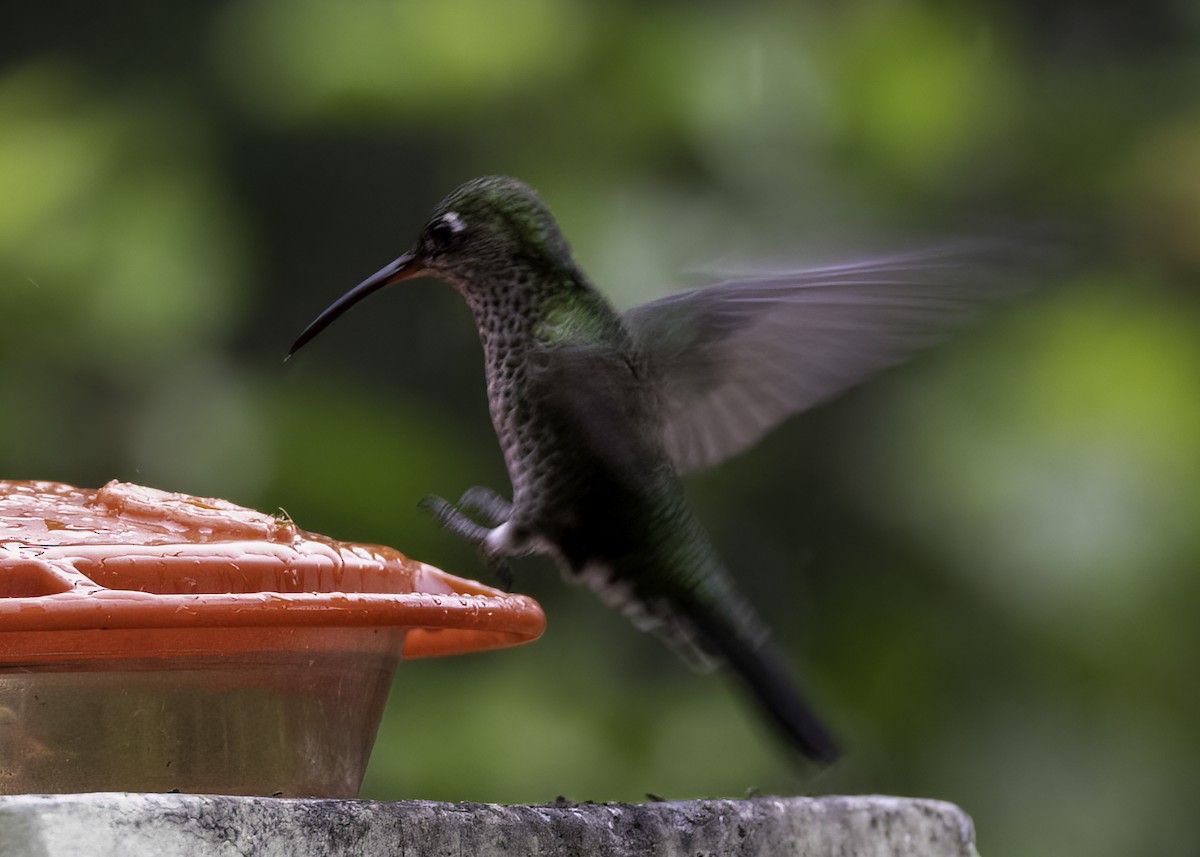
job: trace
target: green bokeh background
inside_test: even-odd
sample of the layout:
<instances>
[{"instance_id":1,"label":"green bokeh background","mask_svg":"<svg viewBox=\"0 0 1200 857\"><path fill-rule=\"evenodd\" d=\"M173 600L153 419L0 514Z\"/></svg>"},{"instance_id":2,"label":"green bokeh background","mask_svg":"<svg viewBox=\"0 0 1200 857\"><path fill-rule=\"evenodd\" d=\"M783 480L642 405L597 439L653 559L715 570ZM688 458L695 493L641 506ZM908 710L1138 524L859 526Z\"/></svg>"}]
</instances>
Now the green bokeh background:
<instances>
[{"instance_id":1,"label":"green bokeh background","mask_svg":"<svg viewBox=\"0 0 1200 857\"><path fill-rule=\"evenodd\" d=\"M460 181L484 173L514 173L540 188L591 276L622 307L704 279L695 272L740 261L821 261L1022 220L1067 225L1085 249L1066 275L904 367L787 424L747 454L687 481L695 507L850 750L844 762L824 773L796 771L725 676L699 677L536 559L518 567L519 587L543 601L550 623L543 641L519 650L403 665L364 787L365 797L500 801L613 800L777 793L882 792L952 799L973 814L983 855L1198 854L1196 765L1200 758L1200 577L1200 11L1180 2L730 3L443 0L436 4L294 0L6 6L0 52L0 476L99 485L113 477L287 512L303 527L351 540L386 543L461 575L484 575L476 557L416 511L425 493L454 497L471 484L509 487L487 416L478 343L468 313L452 290L427 280L384 291L284 366L290 340L330 300L407 247L429 207Z\"/></svg>"}]
</instances>

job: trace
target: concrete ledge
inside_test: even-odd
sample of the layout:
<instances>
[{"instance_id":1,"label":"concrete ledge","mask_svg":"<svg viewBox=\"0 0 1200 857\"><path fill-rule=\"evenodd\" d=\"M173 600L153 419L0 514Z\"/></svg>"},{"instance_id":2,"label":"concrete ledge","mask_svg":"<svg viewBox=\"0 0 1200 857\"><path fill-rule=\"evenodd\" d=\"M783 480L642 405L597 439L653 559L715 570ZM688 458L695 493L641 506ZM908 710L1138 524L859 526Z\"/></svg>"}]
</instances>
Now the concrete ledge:
<instances>
[{"instance_id":1,"label":"concrete ledge","mask_svg":"<svg viewBox=\"0 0 1200 857\"><path fill-rule=\"evenodd\" d=\"M509 806L402 801L394 803L158 794L107 794L0 796L0 851L7 857L134 857L168 855L176 857L305 857L453 855L581 857L585 855L689 857L793 855L797 857L892 857L976 857L972 820L956 806L944 802L876 796L693 801L644 804L554 804L542 806Z\"/></svg>"}]
</instances>

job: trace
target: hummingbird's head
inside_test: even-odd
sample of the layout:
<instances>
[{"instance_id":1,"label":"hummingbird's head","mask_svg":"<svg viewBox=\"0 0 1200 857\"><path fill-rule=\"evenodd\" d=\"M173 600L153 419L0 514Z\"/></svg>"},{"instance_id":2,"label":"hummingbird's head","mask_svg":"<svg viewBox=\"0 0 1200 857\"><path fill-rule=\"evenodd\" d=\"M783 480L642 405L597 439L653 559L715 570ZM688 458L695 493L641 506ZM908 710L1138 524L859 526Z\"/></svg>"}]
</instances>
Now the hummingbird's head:
<instances>
[{"instance_id":1,"label":"hummingbird's head","mask_svg":"<svg viewBox=\"0 0 1200 857\"><path fill-rule=\"evenodd\" d=\"M412 249L367 278L332 304L308 326L292 346L289 357L358 301L380 288L399 281L425 276L439 277L457 288L468 300L485 299L491 291L539 281L545 275L563 267L574 267L568 246L548 208L533 189L515 178L492 176L473 180L461 185L436 206Z\"/></svg>"},{"instance_id":2,"label":"hummingbird's head","mask_svg":"<svg viewBox=\"0 0 1200 857\"><path fill-rule=\"evenodd\" d=\"M483 281L519 272L520 268L551 268L556 265L570 264L570 251L551 213L534 190L519 180L506 177L485 177L465 183L444 199L434 210L413 250L425 273L444 279L464 290L486 286Z\"/></svg>"}]
</instances>

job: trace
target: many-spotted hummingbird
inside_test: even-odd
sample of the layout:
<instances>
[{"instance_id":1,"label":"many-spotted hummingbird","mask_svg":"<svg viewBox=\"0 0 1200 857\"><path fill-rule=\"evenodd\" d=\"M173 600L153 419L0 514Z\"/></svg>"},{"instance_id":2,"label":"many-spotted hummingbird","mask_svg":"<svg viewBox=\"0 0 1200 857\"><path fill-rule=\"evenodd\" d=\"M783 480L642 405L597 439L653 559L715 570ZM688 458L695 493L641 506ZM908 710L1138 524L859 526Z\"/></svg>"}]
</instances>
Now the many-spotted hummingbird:
<instances>
[{"instance_id":1,"label":"many-spotted hummingbird","mask_svg":"<svg viewBox=\"0 0 1200 857\"><path fill-rule=\"evenodd\" d=\"M836 744L792 681L763 624L743 596L685 501L679 474L717 463L746 448L779 422L899 360L963 318L988 295L955 248L802 271L777 271L684 292L618 314L581 271L548 208L530 187L513 178L487 177L464 183L436 207L413 248L353 288L319 315L296 340L289 357L359 300L386 285L429 275L458 289L472 310L484 350L490 412L512 482L512 502L485 488L470 488L455 505L435 496L423 502L444 527L471 542L503 580L507 578L506 558L537 553L550 554L568 580L585 583L642 629L655 631L696 666L727 662L794 746L815 761L830 762L837 756Z\"/></svg>"}]
</instances>

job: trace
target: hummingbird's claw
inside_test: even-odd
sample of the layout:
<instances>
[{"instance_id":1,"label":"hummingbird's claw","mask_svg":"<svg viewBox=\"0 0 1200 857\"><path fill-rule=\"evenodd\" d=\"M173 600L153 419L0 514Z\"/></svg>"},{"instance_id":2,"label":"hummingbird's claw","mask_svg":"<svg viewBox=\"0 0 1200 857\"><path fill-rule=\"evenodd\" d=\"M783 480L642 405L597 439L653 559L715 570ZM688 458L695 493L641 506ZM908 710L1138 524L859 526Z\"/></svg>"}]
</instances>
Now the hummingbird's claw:
<instances>
[{"instance_id":1,"label":"hummingbird's claw","mask_svg":"<svg viewBox=\"0 0 1200 857\"><path fill-rule=\"evenodd\" d=\"M487 563L489 570L498 582L500 588L506 592L513 592L515 578L507 558L499 556L492 556L487 559Z\"/></svg>"},{"instance_id":2,"label":"hummingbird's claw","mask_svg":"<svg viewBox=\"0 0 1200 857\"><path fill-rule=\"evenodd\" d=\"M497 526L510 519L513 509L513 504L491 489L480 486L474 486L467 489L460 498L457 505L461 508L467 508L475 510L486 523L492 526Z\"/></svg>"},{"instance_id":3,"label":"hummingbird's claw","mask_svg":"<svg viewBox=\"0 0 1200 857\"><path fill-rule=\"evenodd\" d=\"M434 495L428 495L420 499L417 505L419 509L432 515L439 520L446 512L447 507L451 507L450 502L441 497Z\"/></svg>"},{"instance_id":4,"label":"hummingbird's claw","mask_svg":"<svg viewBox=\"0 0 1200 857\"><path fill-rule=\"evenodd\" d=\"M431 495L422 499L418 504L419 508L433 515L438 524L447 530L461 537L478 548L482 548L489 530L473 521L457 507L441 497Z\"/></svg>"},{"instance_id":5,"label":"hummingbird's claw","mask_svg":"<svg viewBox=\"0 0 1200 857\"><path fill-rule=\"evenodd\" d=\"M444 526L442 522L450 514L449 509L451 505L446 499L433 495L427 495L419 500L417 504L417 508L433 517L439 524Z\"/></svg>"}]
</instances>

